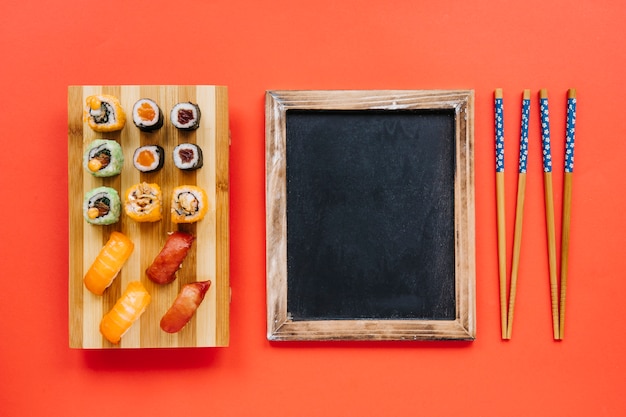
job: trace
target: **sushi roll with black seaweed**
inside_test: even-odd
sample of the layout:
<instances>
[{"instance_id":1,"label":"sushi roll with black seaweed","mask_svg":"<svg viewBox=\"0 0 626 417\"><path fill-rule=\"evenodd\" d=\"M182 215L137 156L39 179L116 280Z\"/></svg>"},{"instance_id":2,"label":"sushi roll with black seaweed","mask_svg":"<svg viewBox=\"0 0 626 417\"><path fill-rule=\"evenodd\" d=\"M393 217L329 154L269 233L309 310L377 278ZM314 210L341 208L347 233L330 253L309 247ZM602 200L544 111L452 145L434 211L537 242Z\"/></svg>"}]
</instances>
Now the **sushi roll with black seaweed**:
<instances>
[{"instance_id":1,"label":"sushi roll with black seaweed","mask_svg":"<svg viewBox=\"0 0 626 417\"><path fill-rule=\"evenodd\" d=\"M208 198L206 192L199 187L190 185L183 185L174 188L172 193L171 208L171 219L174 224L185 223L194 223L202 219L206 214L208 210Z\"/></svg>"},{"instance_id":2,"label":"sushi roll with black seaweed","mask_svg":"<svg viewBox=\"0 0 626 417\"><path fill-rule=\"evenodd\" d=\"M170 118L173 125L177 128L183 130L193 130L198 129L201 115L199 106L197 104L189 102L181 102L174 106L171 111Z\"/></svg>"},{"instance_id":3,"label":"sushi roll with black seaweed","mask_svg":"<svg viewBox=\"0 0 626 417\"><path fill-rule=\"evenodd\" d=\"M146 173L158 171L164 166L164 151L162 147L158 145L146 145L136 149L133 155L133 166L140 171Z\"/></svg>"},{"instance_id":4,"label":"sushi roll with black seaweed","mask_svg":"<svg viewBox=\"0 0 626 417\"><path fill-rule=\"evenodd\" d=\"M203 164L202 150L198 145L191 143L183 143L178 145L174 148L173 155L175 166L182 170L189 171L201 168Z\"/></svg>"},{"instance_id":5,"label":"sushi roll with black seaweed","mask_svg":"<svg viewBox=\"0 0 626 417\"><path fill-rule=\"evenodd\" d=\"M83 213L85 220L89 223L96 225L109 225L118 222L121 210L121 205L119 195L115 189L109 187L101 186L87 192L84 198L83 205Z\"/></svg>"},{"instance_id":6,"label":"sushi roll with black seaweed","mask_svg":"<svg viewBox=\"0 0 626 417\"><path fill-rule=\"evenodd\" d=\"M124 162L124 158L121 146L115 140L101 139L94 139L88 146L84 154L83 161L83 167L95 177L110 177L120 174Z\"/></svg>"},{"instance_id":7,"label":"sushi roll with black seaweed","mask_svg":"<svg viewBox=\"0 0 626 417\"><path fill-rule=\"evenodd\" d=\"M153 131L162 127L164 118L161 110L155 101L147 98L142 98L134 104L132 112L134 124L142 131Z\"/></svg>"},{"instance_id":8,"label":"sushi roll with black seaweed","mask_svg":"<svg viewBox=\"0 0 626 417\"><path fill-rule=\"evenodd\" d=\"M96 132L109 132L121 130L124 126L126 121L126 116L124 111L120 104L119 100L114 96L102 94L103 95L94 95L86 97L86 109L85 114L88 125Z\"/></svg>"}]
</instances>

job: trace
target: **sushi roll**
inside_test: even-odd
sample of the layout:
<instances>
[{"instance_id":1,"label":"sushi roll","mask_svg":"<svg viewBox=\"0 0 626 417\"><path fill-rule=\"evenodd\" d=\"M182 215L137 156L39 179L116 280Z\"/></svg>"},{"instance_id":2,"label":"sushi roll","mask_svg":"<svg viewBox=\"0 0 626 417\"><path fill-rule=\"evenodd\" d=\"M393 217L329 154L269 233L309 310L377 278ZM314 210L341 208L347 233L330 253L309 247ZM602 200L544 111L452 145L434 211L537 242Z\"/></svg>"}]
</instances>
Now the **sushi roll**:
<instances>
[{"instance_id":1,"label":"sushi roll","mask_svg":"<svg viewBox=\"0 0 626 417\"><path fill-rule=\"evenodd\" d=\"M189 143L178 144L174 149L173 156L175 166L182 170L186 170L189 171L201 168L203 164L203 157L201 148L195 144Z\"/></svg>"},{"instance_id":2,"label":"sushi roll","mask_svg":"<svg viewBox=\"0 0 626 417\"><path fill-rule=\"evenodd\" d=\"M164 156L164 151L162 147L158 145L146 145L136 149L133 155L133 166L140 171L146 173L158 171L163 167L164 161L163 154Z\"/></svg>"},{"instance_id":3,"label":"sushi roll","mask_svg":"<svg viewBox=\"0 0 626 417\"><path fill-rule=\"evenodd\" d=\"M160 187L156 184L143 182L129 187L126 191L124 208L127 215L134 220L138 222L155 222L161 220L162 216L162 196Z\"/></svg>"},{"instance_id":4,"label":"sushi roll","mask_svg":"<svg viewBox=\"0 0 626 417\"><path fill-rule=\"evenodd\" d=\"M197 104L189 102L181 102L174 106L171 111L170 118L173 125L177 128L183 130L193 130L198 129L201 115L199 106Z\"/></svg>"},{"instance_id":5,"label":"sushi roll","mask_svg":"<svg viewBox=\"0 0 626 417\"><path fill-rule=\"evenodd\" d=\"M206 214L208 210L208 198L206 192L197 186L187 185L182 185L174 188L172 195L171 206L171 218L173 223L193 223L202 219Z\"/></svg>"},{"instance_id":6,"label":"sushi roll","mask_svg":"<svg viewBox=\"0 0 626 417\"><path fill-rule=\"evenodd\" d=\"M147 98L142 98L134 104L132 112L134 124L142 131L151 131L156 130L162 127L164 118L161 110L155 101Z\"/></svg>"},{"instance_id":7,"label":"sushi roll","mask_svg":"<svg viewBox=\"0 0 626 417\"><path fill-rule=\"evenodd\" d=\"M109 132L121 130L124 126L126 121L126 115L117 98L112 95L94 95L86 97L86 119L89 126L96 132Z\"/></svg>"},{"instance_id":8,"label":"sushi roll","mask_svg":"<svg viewBox=\"0 0 626 417\"><path fill-rule=\"evenodd\" d=\"M124 158L121 146L115 140L101 139L97 139L89 144L84 154L83 161L84 168L95 177L110 177L120 174L123 166Z\"/></svg>"},{"instance_id":9,"label":"sushi roll","mask_svg":"<svg viewBox=\"0 0 626 417\"><path fill-rule=\"evenodd\" d=\"M105 186L101 186L87 192L84 198L83 207L83 213L85 220L89 223L96 225L107 225L115 223L119 220L121 208L119 196L115 189Z\"/></svg>"}]
</instances>

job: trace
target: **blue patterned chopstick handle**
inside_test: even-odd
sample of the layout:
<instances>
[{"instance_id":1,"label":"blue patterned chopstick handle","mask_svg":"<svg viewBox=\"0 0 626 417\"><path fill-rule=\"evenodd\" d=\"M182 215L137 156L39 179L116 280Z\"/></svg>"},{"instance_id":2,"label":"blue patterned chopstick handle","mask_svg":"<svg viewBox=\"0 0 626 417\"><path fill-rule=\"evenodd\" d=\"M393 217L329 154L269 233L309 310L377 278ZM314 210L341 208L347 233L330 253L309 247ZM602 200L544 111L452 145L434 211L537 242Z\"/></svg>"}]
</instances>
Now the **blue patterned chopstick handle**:
<instances>
[{"instance_id":1,"label":"blue patterned chopstick handle","mask_svg":"<svg viewBox=\"0 0 626 417\"><path fill-rule=\"evenodd\" d=\"M565 165L565 173L572 173L574 169L574 152L575 134L576 112L576 98L571 96L568 100L567 116L566 135Z\"/></svg>"},{"instance_id":2,"label":"blue patterned chopstick handle","mask_svg":"<svg viewBox=\"0 0 626 417\"><path fill-rule=\"evenodd\" d=\"M495 137L496 159L495 163L496 168L496 172L504 172L504 135L503 112L503 99L500 97L496 97L494 100L495 112Z\"/></svg>"},{"instance_id":3,"label":"blue patterned chopstick handle","mask_svg":"<svg viewBox=\"0 0 626 417\"><path fill-rule=\"evenodd\" d=\"M542 137L543 166L544 172L548 173L552 172L552 160L551 156L550 135L549 110L548 98L546 97L544 98L540 98L541 127Z\"/></svg>"},{"instance_id":4,"label":"blue patterned chopstick handle","mask_svg":"<svg viewBox=\"0 0 626 417\"><path fill-rule=\"evenodd\" d=\"M519 173L527 173L528 146L528 129L529 121L530 103L530 99L522 99L522 108L521 131L520 141L519 162Z\"/></svg>"}]
</instances>

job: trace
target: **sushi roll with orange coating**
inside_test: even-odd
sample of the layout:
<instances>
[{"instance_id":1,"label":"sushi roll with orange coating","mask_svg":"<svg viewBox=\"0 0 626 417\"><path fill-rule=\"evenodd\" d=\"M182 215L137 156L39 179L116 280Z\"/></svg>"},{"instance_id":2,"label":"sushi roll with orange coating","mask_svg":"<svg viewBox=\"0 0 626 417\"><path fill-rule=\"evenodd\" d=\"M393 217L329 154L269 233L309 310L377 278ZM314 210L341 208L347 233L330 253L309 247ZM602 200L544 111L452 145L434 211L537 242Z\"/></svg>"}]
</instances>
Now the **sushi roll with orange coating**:
<instances>
[{"instance_id":1,"label":"sushi roll with orange coating","mask_svg":"<svg viewBox=\"0 0 626 417\"><path fill-rule=\"evenodd\" d=\"M177 129L184 130L193 130L198 129L200 121L201 114L199 106L197 104L190 102L182 102L176 104L172 109L170 115L170 119L172 123Z\"/></svg>"},{"instance_id":2,"label":"sushi roll with orange coating","mask_svg":"<svg viewBox=\"0 0 626 417\"><path fill-rule=\"evenodd\" d=\"M163 126L163 114L160 108L156 102L147 98L142 98L134 104L132 112L134 124L141 130L147 132L157 130Z\"/></svg>"},{"instance_id":3,"label":"sushi roll with orange coating","mask_svg":"<svg viewBox=\"0 0 626 417\"><path fill-rule=\"evenodd\" d=\"M208 198L206 192L199 187L190 185L182 185L174 188L172 193L171 208L171 216L172 222L177 224L182 223L193 223L202 219L206 214L208 210Z\"/></svg>"},{"instance_id":4,"label":"sushi roll with orange coating","mask_svg":"<svg viewBox=\"0 0 626 417\"><path fill-rule=\"evenodd\" d=\"M116 302L112 309L107 313L103 317L100 324L100 332L108 341L114 344L118 344L123 336L140 317L146 309L151 300L151 296L140 281L131 281L128 285L121 297Z\"/></svg>"},{"instance_id":5,"label":"sushi roll with orange coating","mask_svg":"<svg viewBox=\"0 0 626 417\"><path fill-rule=\"evenodd\" d=\"M135 168L144 173L155 172L161 169L164 164L164 151L162 147L158 145L146 145L136 149L133 155L133 164Z\"/></svg>"},{"instance_id":6,"label":"sushi roll with orange coating","mask_svg":"<svg viewBox=\"0 0 626 417\"><path fill-rule=\"evenodd\" d=\"M102 295L106 289L110 286L119 273L121 269L132 253L134 249L134 244L127 236L117 231L113 231L110 236L108 241L102 248L83 278L83 282L88 290L97 295Z\"/></svg>"},{"instance_id":7,"label":"sushi roll with orange coating","mask_svg":"<svg viewBox=\"0 0 626 417\"><path fill-rule=\"evenodd\" d=\"M162 216L162 198L161 190L158 184L142 182L129 187L126 191L124 208L127 215L132 219L138 222L155 222L161 220Z\"/></svg>"},{"instance_id":8,"label":"sushi roll with orange coating","mask_svg":"<svg viewBox=\"0 0 626 417\"><path fill-rule=\"evenodd\" d=\"M86 98L86 104L85 117L88 124L95 132L111 132L120 130L125 126L126 116L124 111L119 101L116 97L111 95L102 94L100 95L91 95Z\"/></svg>"},{"instance_id":9,"label":"sushi roll with orange coating","mask_svg":"<svg viewBox=\"0 0 626 417\"><path fill-rule=\"evenodd\" d=\"M121 146L115 140L101 139L95 139L87 148L84 154L83 161L84 168L91 174L96 177L110 177L120 174L124 161L124 157Z\"/></svg>"}]
</instances>

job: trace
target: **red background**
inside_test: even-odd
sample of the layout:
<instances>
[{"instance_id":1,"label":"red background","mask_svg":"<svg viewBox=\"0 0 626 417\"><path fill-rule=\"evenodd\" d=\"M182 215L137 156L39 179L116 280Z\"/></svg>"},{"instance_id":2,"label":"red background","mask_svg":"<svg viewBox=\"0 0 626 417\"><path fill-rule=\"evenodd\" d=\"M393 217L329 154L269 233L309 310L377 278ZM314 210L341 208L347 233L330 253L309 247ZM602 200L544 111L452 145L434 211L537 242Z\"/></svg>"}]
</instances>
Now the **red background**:
<instances>
[{"instance_id":1,"label":"red background","mask_svg":"<svg viewBox=\"0 0 626 417\"><path fill-rule=\"evenodd\" d=\"M341 416L429 415L434 416L616 416L625 414L626 335L623 323L625 282L624 156L626 152L623 77L626 61L626 4L621 1L405 1L383 2L343 0L253 2L240 0L186 1L111 0L107 2L6 0L0 4L0 256L1 272L0 416L88 415ZM477 340L471 343L428 342L368 343L268 343L265 334L264 94L266 89L450 89L469 88L476 91L475 124L477 293ZM68 349L67 86L90 84L216 84L229 86L231 132L231 347L218 349L87 351ZM537 95L539 88L549 89L555 164L562 167L566 91L572 86L578 89L578 120L571 232L570 273L565 341L552 341ZM516 321L511 342L500 340L495 215L493 89L505 89L508 250L512 243L521 93L525 87L533 90L530 131L531 148ZM562 171L554 170L555 206L560 220Z\"/></svg>"}]
</instances>

